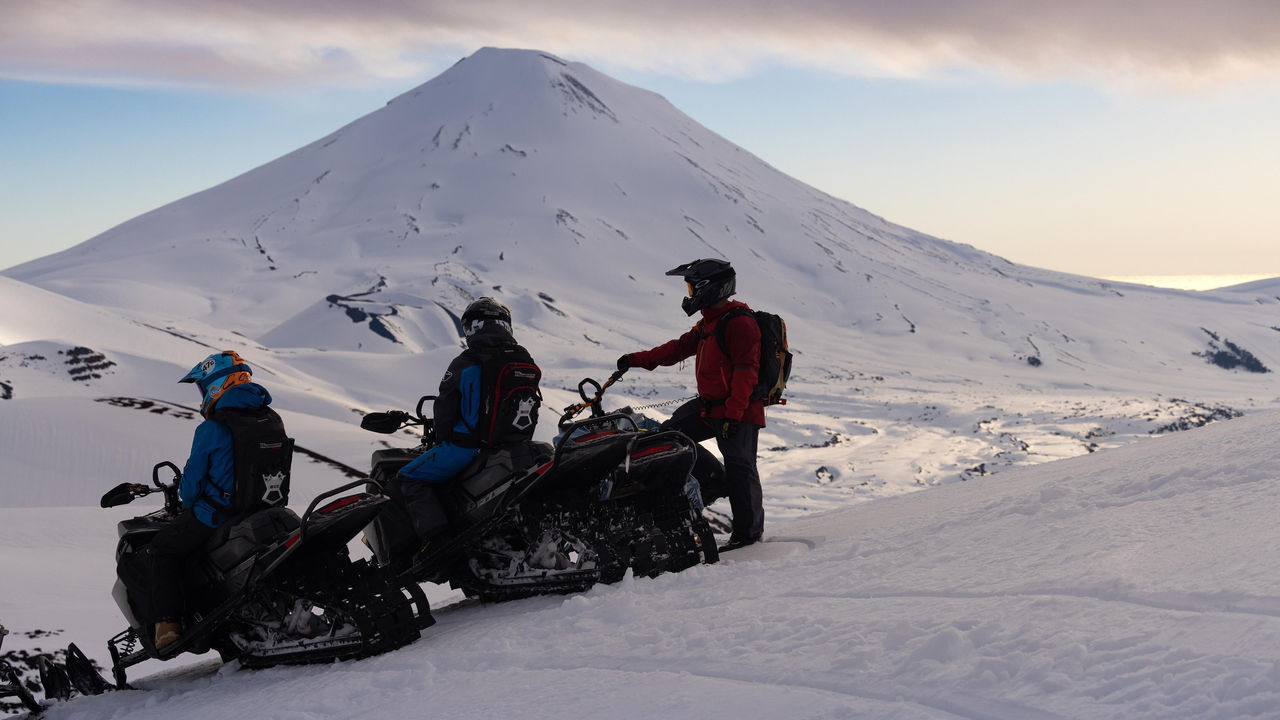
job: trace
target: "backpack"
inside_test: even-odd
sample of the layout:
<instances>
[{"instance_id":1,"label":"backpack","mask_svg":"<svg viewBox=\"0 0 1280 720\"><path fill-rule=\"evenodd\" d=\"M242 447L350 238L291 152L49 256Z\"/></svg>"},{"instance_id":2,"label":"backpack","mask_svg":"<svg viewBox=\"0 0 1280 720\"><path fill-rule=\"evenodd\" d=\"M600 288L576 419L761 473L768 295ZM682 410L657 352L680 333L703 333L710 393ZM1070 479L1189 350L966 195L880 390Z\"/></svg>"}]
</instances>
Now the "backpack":
<instances>
[{"instance_id":1,"label":"backpack","mask_svg":"<svg viewBox=\"0 0 1280 720\"><path fill-rule=\"evenodd\" d=\"M233 516L268 508L285 506L288 500L294 440L286 435L281 417L268 406L253 410L235 408L215 411L210 417L228 428L232 436L234 475L234 491L228 513Z\"/></svg>"},{"instance_id":2,"label":"backpack","mask_svg":"<svg viewBox=\"0 0 1280 720\"><path fill-rule=\"evenodd\" d=\"M486 395L482 402L476 432L476 436L481 446L492 447L531 440L534 434L542 401L539 385L541 370L523 347L514 346L483 353L481 357L482 369L482 390Z\"/></svg>"},{"instance_id":3,"label":"backpack","mask_svg":"<svg viewBox=\"0 0 1280 720\"><path fill-rule=\"evenodd\" d=\"M791 372L792 354L789 350L785 322L780 316L763 311L740 307L736 307L725 313L717 323L715 334L721 352L728 358L726 328L731 318L747 315L752 316L759 327L761 340L758 381L750 396L751 401L761 400L765 406L787 403L782 396Z\"/></svg>"}]
</instances>

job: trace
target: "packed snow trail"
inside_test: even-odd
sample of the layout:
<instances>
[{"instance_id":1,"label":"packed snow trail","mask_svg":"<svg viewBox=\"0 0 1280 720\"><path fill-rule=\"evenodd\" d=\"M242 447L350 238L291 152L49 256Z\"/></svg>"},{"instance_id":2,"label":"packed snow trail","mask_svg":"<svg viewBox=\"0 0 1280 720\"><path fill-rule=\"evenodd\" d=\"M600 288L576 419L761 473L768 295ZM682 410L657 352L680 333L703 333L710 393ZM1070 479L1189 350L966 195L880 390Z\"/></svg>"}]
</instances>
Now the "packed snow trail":
<instances>
[{"instance_id":1,"label":"packed snow trail","mask_svg":"<svg viewBox=\"0 0 1280 720\"><path fill-rule=\"evenodd\" d=\"M445 608L422 640L400 651L371 659L324 666L247 671L207 661L138 678L143 691L75 699L50 711L50 718L220 718L239 713L272 718L519 715L533 720L609 716L647 719L759 717L1025 720L1029 718L1150 719L1280 717L1280 492L1275 485L1280 416L1269 412L1131 446L1009 473L994 481L967 483L859 505L848 510L772 526L770 541L729 553L724 563L651 579L630 579L576 596L540 598L494 606L466 604ZM102 639L119 625L102 591L63 601L100 622ZM15 565L16 580L35 587L49 570ZM0 534L7 544L36 533L30 526Z\"/></svg>"}]
</instances>

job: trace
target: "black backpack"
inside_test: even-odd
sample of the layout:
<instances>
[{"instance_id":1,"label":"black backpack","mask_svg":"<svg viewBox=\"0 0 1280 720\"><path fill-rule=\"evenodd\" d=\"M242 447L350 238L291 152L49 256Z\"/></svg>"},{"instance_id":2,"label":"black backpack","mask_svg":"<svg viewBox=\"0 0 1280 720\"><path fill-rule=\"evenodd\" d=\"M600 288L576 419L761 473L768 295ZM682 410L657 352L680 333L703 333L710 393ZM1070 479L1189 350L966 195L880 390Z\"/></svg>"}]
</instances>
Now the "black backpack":
<instances>
[{"instance_id":1,"label":"black backpack","mask_svg":"<svg viewBox=\"0 0 1280 720\"><path fill-rule=\"evenodd\" d=\"M750 397L752 401L761 400L765 406L787 403L782 396L791 372L792 354L789 350L785 321L778 315L759 310L738 307L729 310L718 321L715 332L717 342L722 353L728 358L726 334L729 321L735 317L747 315L752 316L759 327L761 340L758 381Z\"/></svg>"},{"instance_id":2,"label":"black backpack","mask_svg":"<svg viewBox=\"0 0 1280 720\"><path fill-rule=\"evenodd\" d=\"M227 427L232 434L235 486L229 513L233 516L272 507L284 507L288 502L294 441L286 435L281 417L268 406L253 410L234 408L214 411L211 418Z\"/></svg>"},{"instance_id":3,"label":"black backpack","mask_svg":"<svg viewBox=\"0 0 1280 720\"><path fill-rule=\"evenodd\" d=\"M482 387L487 396L483 399L476 435L481 446L492 447L531 440L534 434L542 401L539 385L542 371L523 347L513 346L484 353L482 357Z\"/></svg>"}]
</instances>

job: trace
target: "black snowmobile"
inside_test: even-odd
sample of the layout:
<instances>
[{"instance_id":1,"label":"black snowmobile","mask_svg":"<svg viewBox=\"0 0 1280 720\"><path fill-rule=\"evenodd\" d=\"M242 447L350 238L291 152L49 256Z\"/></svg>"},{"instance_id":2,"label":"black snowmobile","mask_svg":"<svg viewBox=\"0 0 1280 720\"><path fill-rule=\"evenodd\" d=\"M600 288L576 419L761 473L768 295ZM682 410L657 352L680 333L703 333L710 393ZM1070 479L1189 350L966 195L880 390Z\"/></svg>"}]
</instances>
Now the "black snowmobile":
<instances>
[{"instance_id":1,"label":"black snowmobile","mask_svg":"<svg viewBox=\"0 0 1280 720\"><path fill-rule=\"evenodd\" d=\"M321 662L372 655L398 648L420 637L420 630L434 623L423 591L415 584L401 585L367 560L351 561L346 546L388 503L385 495L364 492L333 498L366 483L362 479L318 495L300 517L286 507L270 507L227 521L209 540L203 560L188 569L184 578L190 607L180 639L158 651L153 647L153 619L139 617L123 583L118 581L112 594L130 626L108 641L115 688L127 688L126 669L148 659L166 660L186 652L201 653L215 649L225 661L236 659L245 667ZM172 462L162 462L153 469L151 485L123 483L104 494L100 505L111 508L160 491L166 500L163 509L120 522L116 560L140 551L181 509L177 492L181 473ZM75 658L69 649L66 669L74 686L89 695L110 688L77 649ZM174 473L168 485L159 477L165 467Z\"/></svg>"},{"instance_id":2,"label":"black snowmobile","mask_svg":"<svg viewBox=\"0 0 1280 720\"><path fill-rule=\"evenodd\" d=\"M449 521L449 530L422 546L402 502L395 502L366 528L366 541L380 564L410 580L446 583L481 601L502 601L541 594L581 592L597 582L617 582L629 568L637 575L652 576L719 560L714 535L701 513L701 497L691 475L699 447L682 433L644 431L630 412L603 413L598 400L604 388L589 379L579 385L584 404L566 409L555 444L532 442L482 450L458 478L436 489ZM411 425L423 428L422 444L412 449L390 448L373 452L371 478L396 497L396 472L433 445L433 420L423 416L423 405L435 397L421 397L414 413L391 411L366 414L361 427L388 435ZM593 416L577 422L572 417L590 406ZM600 390L594 399L586 396L587 383Z\"/></svg>"}]
</instances>

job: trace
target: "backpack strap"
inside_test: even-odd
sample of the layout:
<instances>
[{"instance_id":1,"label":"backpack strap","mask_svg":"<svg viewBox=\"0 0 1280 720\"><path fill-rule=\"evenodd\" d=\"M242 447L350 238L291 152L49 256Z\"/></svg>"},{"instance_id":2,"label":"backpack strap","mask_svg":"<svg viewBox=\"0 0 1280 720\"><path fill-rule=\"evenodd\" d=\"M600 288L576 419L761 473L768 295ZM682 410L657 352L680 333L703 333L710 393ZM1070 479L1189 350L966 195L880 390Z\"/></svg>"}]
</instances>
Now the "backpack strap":
<instances>
[{"instance_id":1,"label":"backpack strap","mask_svg":"<svg viewBox=\"0 0 1280 720\"><path fill-rule=\"evenodd\" d=\"M735 307L727 311L718 319L714 333L718 345L723 355L728 359L729 353L727 345L727 326L732 319L743 316L750 316L754 318L754 311L746 307Z\"/></svg>"}]
</instances>

